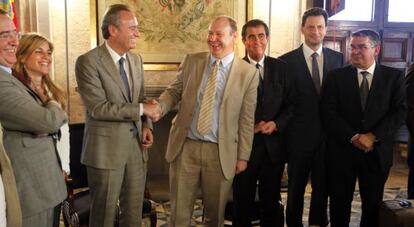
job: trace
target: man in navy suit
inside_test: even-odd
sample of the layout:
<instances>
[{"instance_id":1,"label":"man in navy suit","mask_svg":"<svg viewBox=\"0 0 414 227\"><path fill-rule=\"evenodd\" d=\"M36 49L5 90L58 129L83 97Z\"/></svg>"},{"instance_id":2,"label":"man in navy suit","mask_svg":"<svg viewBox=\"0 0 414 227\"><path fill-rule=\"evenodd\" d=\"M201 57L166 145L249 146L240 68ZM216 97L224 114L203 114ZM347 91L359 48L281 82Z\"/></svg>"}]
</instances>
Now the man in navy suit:
<instances>
[{"instance_id":1,"label":"man in navy suit","mask_svg":"<svg viewBox=\"0 0 414 227\"><path fill-rule=\"evenodd\" d=\"M287 73L287 65L284 61L269 56L265 56L265 52L269 38L269 28L263 21L255 19L246 23L242 29L242 40L245 46L247 54L243 59L258 68L260 77L257 98L257 104L255 114L255 121L253 146L247 169L243 172L235 176L233 186L234 212L233 225L238 226L252 226L251 224L257 185L259 182L260 212L260 226L276 227L279 226L283 227L284 218L283 213L279 213L280 190L281 178L284 168L285 160L284 137L288 122L292 115L292 106L289 100L292 93L291 84L288 80Z\"/></svg>"},{"instance_id":2,"label":"man in navy suit","mask_svg":"<svg viewBox=\"0 0 414 227\"><path fill-rule=\"evenodd\" d=\"M312 190L309 218L309 225L325 226L328 224L327 215L327 198L325 166L325 151L324 136L320 120L319 112L320 92L324 85L327 72L343 65L343 54L321 46L326 32L327 20L328 16L325 10L316 7L308 10L303 14L302 20L301 31L304 36L305 42L298 48L279 57L289 63L289 75L293 80L295 91L295 95L293 103L294 107L294 113L288 128L287 135L288 169L288 195L286 213L286 222L289 227L303 226L302 220L304 195L309 176L311 174Z\"/></svg>"},{"instance_id":3,"label":"man in navy suit","mask_svg":"<svg viewBox=\"0 0 414 227\"><path fill-rule=\"evenodd\" d=\"M327 131L328 184L330 199L330 210L331 226L349 226L351 206L357 178L362 202L362 213L360 227L378 226L378 218L379 204L382 200L385 183L392 165L394 136L396 132L404 123L407 108L403 73L399 70L378 64L375 60L380 51L380 36L373 30L361 30L352 34L350 48L351 52L350 59L351 65L333 71L328 74L326 86L322 96L321 112L324 125Z\"/></svg>"}]
</instances>

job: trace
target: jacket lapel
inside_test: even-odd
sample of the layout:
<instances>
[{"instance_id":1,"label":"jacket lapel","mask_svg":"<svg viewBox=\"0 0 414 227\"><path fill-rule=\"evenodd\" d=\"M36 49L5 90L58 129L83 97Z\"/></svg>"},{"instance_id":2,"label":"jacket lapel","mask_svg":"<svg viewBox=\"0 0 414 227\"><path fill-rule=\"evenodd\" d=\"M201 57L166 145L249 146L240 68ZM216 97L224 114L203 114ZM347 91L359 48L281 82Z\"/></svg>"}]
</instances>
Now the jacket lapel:
<instances>
[{"instance_id":1,"label":"jacket lapel","mask_svg":"<svg viewBox=\"0 0 414 227\"><path fill-rule=\"evenodd\" d=\"M190 80L193 79L194 90L196 93L194 97L197 97L199 89L200 89L201 82L203 78L204 72L209 63L210 55L208 54L206 54L204 58L203 58L199 61L193 61L197 64L195 64L195 68L194 75L193 73L190 77Z\"/></svg>"},{"instance_id":2,"label":"jacket lapel","mask_svg":"<svg viewBox=\"0 0 414 227\"><path fill-rule=\"evenodd\" d=\"M367 113L375 108L375 102L376 100L380 100L383 98L379 97L377 97L375 96L383 93L381 92L376 92L377 90L381 90L381 81L382 81L381 77L382 75L381 70L378 63L377 62L375 69L374 68L374 73L368 95L365 111L365 113Z\"/></svg>"},{"instance_id":3,"label":"jacket lapel","mask_svg":"<svg viewBox=\"0 0 414 227\"><path fill-rule=\"evenodd\" d=\"M139 86L142 82L142 78L140 75L139 69L140 69L141 62L134 62L132 56L131 58L129 53L127 53L127 61L129 65L128 66L130 74L129 74L131 79L132 85L132 96L131 98L133 103L139 102L139 95L141 87ZM138 67L133 67L136 66Z\"/></svg>"},{"instance_id":4,"label":"jacket lapel","mask_svg":"<svg viewBox=\"0 0 414 227\"><path fill-rule=\"evenodd\" d=\"M349 95L351 95L351 99L355 101L352 103L357 103L359 104L358 107L361 111L361 113L363 113L361 100L360 93L358 78L358 73L356 68L349 65L348 70L346 73L346 77L349 81L345 84L349 84L351 86L350 88Z\"/></svg>"},{"instance_id":5,"label":"jacket lapel","mask_svg":"<svg viewBox=\"0 0 414 227\"><path fill-rule=\"evenodd\" d=\"M113 79L115 83L119 88L121 90L124 97L127 102L129 100L126 89L125 88L121 79L120 74L117 69L117 67L114 62L105 45L101 45L99 52L100 59L98 60L102 63L100 65L106 70L108 75Z\"/></svg>"},{"instance_id":6,"label":"jacket lapel","mask_svg":"<svg viewBox=\"0 0 414 227\"><path fill-rule=\"evenodd\" d=\"M307 81L306 83L310 84L311 85L316 95L319 96L316 89L314 84L313 81L311 72L310 72L304 55L303 48L303 43L298 49L298 65L296 66L301 67L303 68L298 71L303 72L307 72L303 74L303 79ZM321 88L322 90L322 85Z\"/></svg>"},{"instance_id":7,"label":"jacket lapel","mask_svg":"<svg viewBox=\"0 0 414 227\"><path fill-rule=\"evenodd\" d=\"M236 57L234 57L231 68L229 74L228 80L225 87L223 98L223 103L229 95L233 88L232 87L237 84L236 81L238 78L239 80L238 75L241 74L241 73L238 66L239 65L241 60Z\"/></svg>"}]
</instances>

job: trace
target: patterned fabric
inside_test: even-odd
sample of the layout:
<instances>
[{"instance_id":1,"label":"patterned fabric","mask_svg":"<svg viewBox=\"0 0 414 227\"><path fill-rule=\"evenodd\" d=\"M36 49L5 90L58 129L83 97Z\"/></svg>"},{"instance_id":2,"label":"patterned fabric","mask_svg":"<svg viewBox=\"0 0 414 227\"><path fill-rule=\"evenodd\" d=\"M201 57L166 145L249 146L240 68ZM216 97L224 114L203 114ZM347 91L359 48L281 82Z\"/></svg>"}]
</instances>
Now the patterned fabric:
<instances>
[{"instance_id":1,"label":"patterned fabric","mask_svg":"<svg viewBox=\"0 0 414 227\"><path fill-rule=\"evenodd\" d=\"M219 71L220 63L220 59L217 59L214 66L213 70L208 79L201 104L200 112L197 127L197 129L201 135L204 135L208 133L211 128L212 112L214 108L214 103L216 92L216 84L217 72Z\"/></svg>"}]
</instances>

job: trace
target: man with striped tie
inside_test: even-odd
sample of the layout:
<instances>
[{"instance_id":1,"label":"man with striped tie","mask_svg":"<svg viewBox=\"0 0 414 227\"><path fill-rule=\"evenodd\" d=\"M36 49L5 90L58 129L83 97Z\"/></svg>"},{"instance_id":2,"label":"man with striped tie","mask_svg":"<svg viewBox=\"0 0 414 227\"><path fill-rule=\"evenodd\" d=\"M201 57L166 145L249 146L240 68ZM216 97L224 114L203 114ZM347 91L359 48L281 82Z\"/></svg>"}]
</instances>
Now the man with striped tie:
<instances>
[{"instance_id":1,"label":"man with striped tie","mask_svg":"<svg viewBox=\"0 0 414 227\"><path fill-rule=\"evenodd\" d=\"M237 24L231 17L221 16L214 19L209 27L207 43L211 52L205 52L186 55L179 68L176 78L173 82L159 98L162 116L179 104L178 112L172 123L167 149L166 158L170 165L171 217L171 226L189 226L197 191L201 188L205 209L205 221L208 226L222 226L224 219L224 211L234 176L246 169L250 154L253 137L254 114L256 103L258 80L258 70L235 56L234 51L234 46L237 36Z\"/></svg>"}]
</instances>

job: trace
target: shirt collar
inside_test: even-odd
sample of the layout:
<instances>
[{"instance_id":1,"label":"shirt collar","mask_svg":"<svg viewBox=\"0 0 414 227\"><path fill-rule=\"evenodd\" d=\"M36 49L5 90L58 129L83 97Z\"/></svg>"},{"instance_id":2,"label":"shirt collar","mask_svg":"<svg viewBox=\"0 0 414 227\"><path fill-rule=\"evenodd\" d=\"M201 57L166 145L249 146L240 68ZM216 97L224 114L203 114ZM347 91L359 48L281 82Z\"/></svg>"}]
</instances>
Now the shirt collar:
<instances>
[{"instance_id":1,"label":"shirt collar","mask_svg":"<svg viewBox=\"0 0 414 227\"><path fill-rule=\"evenodd\" d=\"M358 68L357 69L358 74L359 74L363 71L366 71L370 73L370 75L374 75L374 71L376 66L376 62L374 60L374 62L369 68L365 70Z\"/></svg>"},{"instance_id":2,"label":"shirt collar","mask_svg":"<svg viewBox=\"0 0 414 227\"><path fill-rule=\"evenodd\" d=\"M122 56L125 60L126 58L126 53L125 53L121 56L114 51L109 45L107 41L105 41L105 46L106 46L111 57L116 64L118 64L119 61Z\"/></svg>"},{"instance_id":3,"label":"shirt collar","mask_svg":"<svg viewBox=\"0 0 414 227\"><path fill-rule=\"evenodd\" d=\"M10 74L12 74L12 69L9 67L2 65L0 65L0 68L9 73Z\"/></svg>"},{"instance_id":4,"label":"shirt collar","mask_svg":"<svg viewBox=\"0 0 414 227\"><path fill-rule=\"evenodd\" d=\"M318 50L315 51L310 48L306 43L303 43L303 51L306 58L312 57L310 56L315 52L319 55L317 56L321 56L323 47L322 46L321 44L319 48L318 49Z\"/></svg>"},{"instance_id":5,"label":"shirt collar","mask_svg":"<svg viewBox=\"0 0 414 227\"><path fill-rule=\"evenodd\" d=\"M262 59L258 61L258 62L254 60L248 55L248 57L250 64L255 65L258 63L261 67L264 67L264 63L265 55L263 55Z\"/></svg>"},{"instance_id":6,"label":"shirt collar","mask_svg":"<svg viewBox=\"0 0 414 227\"><path fill-rule=\"evenodd\" d=\"M221 64L223 67L227 67L234 59L235 54L234 53L234 52L231 53L221 59ZM209 64L210 66L214 64L216 60L216 58L214 56L210 55L210 64Z\"/></svg>"}]
</instances>

